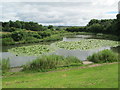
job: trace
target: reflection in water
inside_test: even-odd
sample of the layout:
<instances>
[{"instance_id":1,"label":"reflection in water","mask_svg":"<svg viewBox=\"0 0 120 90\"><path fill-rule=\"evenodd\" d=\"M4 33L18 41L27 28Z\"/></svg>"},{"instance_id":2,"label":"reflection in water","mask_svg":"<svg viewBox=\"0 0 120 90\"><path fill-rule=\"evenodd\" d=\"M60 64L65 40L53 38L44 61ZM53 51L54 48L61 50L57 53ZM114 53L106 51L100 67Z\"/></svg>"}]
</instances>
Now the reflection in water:
<instances>
[{"instance_id":1,"label":"reflection in water","mask_svg":"<svg viewBox=\"0 0 120 90\"><path fill-rule=\"evenodd\" d=\"M63 41L78 41L82 39L86 39L94 37L90 35L72 35L74 36L64 37L63 36Z\"/></svg>"},{"instance_id":2,"label":"reflection in water","mask_svg":"<svg viewBox=\"0 0 120 90\"><path fill-rule=\"evenodd\" d=\"M68 56L74 56L80 59L81 60L86 60L89 55L93 55L92 54L105 49L110 49L110 47L103 47L101 48L89 50L70 50L60 49L55 52L55 54L59 55Z\"/></svg>"},{"instance_id":3,"label":"reflection in water","mask_svg":"<svg viewBox=\"0 0 120 90\"><path fill-rule=\"evenodd\" d=\"M22 65L26 64L26 62L29 62L37 58L34 56L16 56L16 55L9 52L3 52L2 54L2 58L6 59L9 58L11 67L21 66Z\"/></svg>"},{"instance_id":4,"label":"reflection in water","mask_svg":"<svg viewBox=\"0 0 120 90\"><path fill-rule=\"evenodd\" d=\"M99 48L88 50L78 50L80 49L74 50L70 50L60 49L55 51L55 52L49 54L54 54L66 56L74 56L80 59L81 60L86 60L86 58L90 55L91 55L96 52L106 49L110 49L114 51L115 52L119 52L120 54L120 46L118 47L105 47ZM5 52L1 52L0 54L2 54L2 58L9 58L10 60L11 67L14 67L23 65L37 58L37 56L16 56L16 55L9 52L7 52L7 49L12 48L10 47L6 47L8 48L3 47L4 50L5 48ZM72 37L74 36L69 37L65 37L64 36L63 41L77 41L82 39L86 39L93 38L93 36L87 35L75 35L77 36ZM46 43L49 44L51 43ZM21 46L23 45L18 45ZM16 47L15 45L14 47Z\"/></svg>"}]
</instances>

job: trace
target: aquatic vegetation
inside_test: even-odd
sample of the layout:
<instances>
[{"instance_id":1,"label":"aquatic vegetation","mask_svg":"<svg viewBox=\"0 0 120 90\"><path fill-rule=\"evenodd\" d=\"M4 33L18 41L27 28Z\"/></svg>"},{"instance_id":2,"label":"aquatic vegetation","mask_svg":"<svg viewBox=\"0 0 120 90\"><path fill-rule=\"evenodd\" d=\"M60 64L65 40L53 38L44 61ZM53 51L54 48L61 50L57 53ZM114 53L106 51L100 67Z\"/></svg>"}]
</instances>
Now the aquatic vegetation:
<instances>
[{"instance_id":1,"label":"aquatic vegetation","mask_svg":"<svg viewBox=\"0 0 120 90\"><path fill-rule=\"evenodd\" d=\"M48 45L32 45L30 46L26 46L13 48L8 50L10 52L14 53L18 55L39 55L50 52L54 51L54 48L53 48Z\"/></svg>"},{"instance_id":2,"label":"aquatic vegetation","mask_svg":"<svg viewBox=\"0 0 120 90\"><path fill-rule=\"evenodd\" d=\"M87 57L87 60L97 63L102 63L113 62L117 62L119 60L118 55L119 54L112 52L114 51L108 50L104 50L99 52L93 54L93 55Z\"/></svg>"},{"instance_id":3,"label":"aquatic vegetation","mask_svg":"<svg viewBox=\"0 0 120 90\"><path fill-rule=\"evenodd\" d=\"M56 50L56 49L63 48L68 50L72 50L76 49L85 50L97 48L108 46L113 46L111 47L116 46L120 45L119 44L119 42L115 41L107 40L91 39L83 39L79 41L68 41L70 42L66 41L62 41L53 43L50 45L38 45L26 46L13 48L8 50L10 52L14 53L18 55L37 55L37 56L42 54L52 52Z\"/></svg>"},{"instance_id":4,"label":"aquatic vegetation","mask_svg":"<svg viewBox=\"0 0 120 90\"><path fill-rule=\"evenodd\" d=\"M119 44L119 42L110 40L106 40L94 39L83 39L79 41L71 41L67 42L69 41L64 41L56 42L55 45L60 48L63 48L68 50L72 50L77 49L84 50L98 48L107 46L105 47L109 46L113 46L112 47L120 45Z\"/></svg>"},{"instance_id":5,"label":"aquatic vegetation","mask_svg":"<svg viewBox=\"0 0 120 90\"><path fill-rule=\"evenodd\" d=\"M3 73L4 73L8 71L9 71L10 67L10 63L9 59L3 59L1 60L0 61L0 70L1 68Z\"/></svg>"},{"instance_id":6,"label":"aquatic vegetation","mask_svg":"<svg viewBox=\"0 0 120 90\"><path fill-rule=\"evenodd\" d=\"M45 71L51 69L65 66L76 65L82 65L82 61L81 61L77 58L73 56L69 56L67 57L51 54L53 55L43 55L34 60L23 66L23 71L28 71L32 70L39 71Z\"/></svg>"}]
</instances>

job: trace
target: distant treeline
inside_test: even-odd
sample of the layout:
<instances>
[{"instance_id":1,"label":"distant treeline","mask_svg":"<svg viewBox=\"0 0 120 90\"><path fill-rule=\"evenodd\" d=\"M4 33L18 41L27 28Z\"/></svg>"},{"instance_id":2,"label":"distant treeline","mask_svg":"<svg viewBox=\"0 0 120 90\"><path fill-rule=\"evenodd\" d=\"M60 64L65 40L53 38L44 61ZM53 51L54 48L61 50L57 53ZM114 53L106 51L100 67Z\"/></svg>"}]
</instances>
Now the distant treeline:
<instances>
[{"instance_id":1,"label":"distant treeline","mask_svg":"<svg viewBox=\"0 0 120 90\"><path fill-rule=\"evenodd\" d=\"M17 21L19 20L15 21L11 21L11 20L8 22L0 22L2 23L2 27L1 25L0 28L3 32L4 33L0 34L0 40L2 40L2 44L5 45L9 45L19 43L31 43L43 41L52 41L59 40L63 37L60 36L62 35L69 32L87 32L98 33L113 34L118 36L120 41L120 16L118 13L117 18L118 19L107 19L101 20L93 19L85 26L54 26L50 25L48 26L44 26L35 22L31 22Z\"/></svg>"},{"instance_id":2,"label":"distant treeline","mask_svg":"<svg viewBox=\"0 0 120 90\"><path fill-rule=\"evenodd\" d=\"M45 31L49 29L50 30L55 31L53 30L58 30L58 31L62 29L65 29L66 31L73 32L87 32L100 33L104 33L111 34L120 35L119 32L120 34L120 28L119 30L120 24L120 23L118 19L103 19L101 20L93 19L85 26L80 26L82 27L78 26L80 27L75 26L69 27L71 26L60 26L56 27L51 25L47 26L44 26L35 22L31 22L17 21L19 20L15 21L11 21L11 20L8 22L2 22L2 31L5 32L10 32L19 31L17 30L22 29L34 31Z\"/></svg>"},{"instance_id":3,"label":"distant treeline","mask_svg":"<svg viewBox=\"0 0 120 90\"><path fill-rule=\"evenodd\" d=\"M16 20L18 21L11 21L11 20L8 22L2 22L2 31L6 32L10 32L17 31L15 30L19 28L20 29L24 29L34 31L43 31L49 29L53 30L53 26L52 25L46 26L44 26L35 22L27 22ZM55 28L58 29L60 28Z\"/></svg>"},{"instance_id":4,"label":"distant treeline","mask_svg":"<svg viewBox=\"0 0 120 90\"><path fill-rule=\"evenodd\" d=\"M111 34L120 35L120 30L119 26L120 28L120 23L118 19L106 19L102 20L92 19L86 26L80 27L70 27L66 29L66 31L73 32L89 32L98 33L102 33Z\"/></svg>"}]
</instances>

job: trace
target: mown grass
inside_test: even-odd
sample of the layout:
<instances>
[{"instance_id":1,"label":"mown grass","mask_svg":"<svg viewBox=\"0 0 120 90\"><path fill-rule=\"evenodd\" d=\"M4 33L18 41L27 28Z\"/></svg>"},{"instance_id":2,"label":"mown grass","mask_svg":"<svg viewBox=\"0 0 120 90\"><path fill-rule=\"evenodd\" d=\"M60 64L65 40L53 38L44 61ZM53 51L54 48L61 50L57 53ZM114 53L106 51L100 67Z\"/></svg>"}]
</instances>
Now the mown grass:
<instances>
[{"instance_id":1,"label":"mown grass","mask_svg":"<svg viewBox=\"0 0 120 90\"><path fill-rule=\"evenodd\" d=\"M21 72L11 75L7 75L3 77L3 83L2 81L3 87L4 88L118 88L118 64L116 63L114 64L106 64L101 66L85 68L83 69L66 70L56 72L38 73L29 73Z\"/></svg>"},{"instance_id":2,"label":"mown grass","mask_svg":"<svg viewBox=\"0 0 120 90\"><path fill-rule=\"evenodd\" d=\"M78 58L71 56L66 57L57 55L52 54L54 55L43 55L40 57L34 60L23 66L23 71L47 71L51 69L55 69L59 67L61 67L73 65L79 65L77 64L82 65L82 60L81 62Z\"/></svg>"}]
</instances>

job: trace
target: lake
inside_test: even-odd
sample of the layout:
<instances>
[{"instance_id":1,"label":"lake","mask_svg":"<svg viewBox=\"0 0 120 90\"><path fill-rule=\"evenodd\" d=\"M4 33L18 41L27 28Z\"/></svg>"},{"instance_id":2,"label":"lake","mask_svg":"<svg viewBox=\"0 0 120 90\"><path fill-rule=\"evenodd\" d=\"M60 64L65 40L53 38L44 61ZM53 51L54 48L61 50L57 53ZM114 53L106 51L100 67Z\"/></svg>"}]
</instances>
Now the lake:
<instances>
[{"instance_id":1,"label":"lake","mask_svg":"<svg viewBox=\"0 0 120 90\"><path fill-rule=\"evenodd\" d=\"M16 47L24 46L35 45L44 44L49 45L55 42L40 42L42 43L39 43L35 44L37 43L29 44L23 44L8 46L4 46L2 47L2 51L0 53L2 56L2 58L9 58L11 67L17 67L25 64L37 58L37 56L18 56L20 55L16 56L15 54L8 52L8 49ZM81 60L86 60L86 58L90 55L91 55L96 52L106 49L112 50L113 51L119 53L120 56L120 46L116 46L118 47L103 47L95 49L87 50L73 50L59 49L54 52L48 54L53 54L67 56L74 56L80 59ZM73 35L69 36L63 37L63 41L78 41L82 39L94 39L97 37L94 35Z\"/></svg>"}]
</instances>

